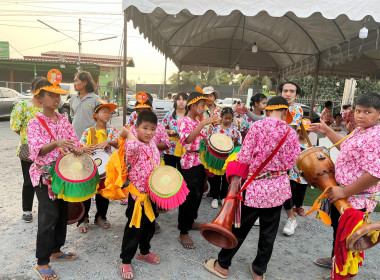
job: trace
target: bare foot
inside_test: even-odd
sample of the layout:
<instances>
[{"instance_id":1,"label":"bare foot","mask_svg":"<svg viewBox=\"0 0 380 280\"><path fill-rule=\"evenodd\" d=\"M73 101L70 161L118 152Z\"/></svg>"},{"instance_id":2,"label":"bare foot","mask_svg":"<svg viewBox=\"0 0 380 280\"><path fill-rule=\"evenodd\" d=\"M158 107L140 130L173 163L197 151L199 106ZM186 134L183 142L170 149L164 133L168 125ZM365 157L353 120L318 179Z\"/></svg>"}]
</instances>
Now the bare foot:
<instances>
[{"instance_id":1,"label":"bare foot","mask_svg":"<svg viewBox=\"0 0 380 280\"><path fill-rule=\"evenodd\" d=\"M217 260L215 262L214 269L220 273L224 275L228 276L229 271L227 270L229 269L226 269L222 268Z\"/></svg>"},{"instance_id":2,"label":"bare foot","mask_svg":"<svg viewBox=\"0 0 380 280\"><path fill-rule=\"evenodd\" d=\"M53 271L53 272L52 276L51 274L40 273L41 277L45 279L46 280L52 280L57 278L57 274ZM43 270L47 270L51 269L49 265L38 265L37 264L36 269L39 271Z\"/></svg>"},{"instance_id":3,"label":"bare foot","mask_svg":"<svg viewBox=\"0 0 380 280\"><path fill-rule=\"evenodd\" d=\"M77 227L78 232L83 233L87 233L88 225L88 219L86 218L82 223L78 225L78 229Z\"/></svg>"},{"instance_id":4,"label":"bare foot","mask_svg":"<svg viewBox=\"0 0 380 280\"><path fill-rule=\"evenodd\" d=\"M131 265L129 264L125 264L121 263L120 266L121 277L124 279L133 279L134 277L134 275L131 269Z\"/></svg>"},{"instance_id":5,"label":"bare foot","mask_svg":"<svg viewBox=\"0 0 380 280\"><path fill-rule=\"evenodd\" d=\"M197 222L193 222L192 226L192 230L199 230L201 225L201 224Z\"/></svg>"},{"instance_id":6,"label":"bare foot","mask_svg":"<svg viewBox=\"0 0 380 280\"><path fill-rule=\"evenodd\" d=\"M97 222L95 224L105 229L109 229L111 225L110 224L108 221L103 219L99 216L97 219Z\"/></svg>"},{"instance_id":7,"label":"bare foot","mask_svg":"<svg viewBox=\"0 0 380 280\"><path fill-rule=\"evenodd\" d=\"M189 236L188 234L180 234L179 239L180 242L184 248L191 249L195 248L196 246L195 244Z\"/></svg>"}]
</instances>

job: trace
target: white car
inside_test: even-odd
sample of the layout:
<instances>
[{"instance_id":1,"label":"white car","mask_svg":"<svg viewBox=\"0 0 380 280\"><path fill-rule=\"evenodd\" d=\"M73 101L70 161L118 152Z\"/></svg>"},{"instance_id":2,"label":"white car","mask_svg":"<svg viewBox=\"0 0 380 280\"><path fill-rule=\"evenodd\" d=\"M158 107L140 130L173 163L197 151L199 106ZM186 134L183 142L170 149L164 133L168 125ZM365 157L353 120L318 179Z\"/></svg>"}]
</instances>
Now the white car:
<instances>
[{"instance_id":1,"label":"white car","mask_svg":"<svg viewBox=\"0 0 380 280\"><path fill-rule=\"evenodd\" d=\"M236 104L233 104L234 101L237 100L235 101L240 101L241 103L241 99L237 98L226 98L223 100L221 100L219 104L217 102L217 105L223 108L225 107L229 107L234 108Z\"/></svg>"}]
</instances>

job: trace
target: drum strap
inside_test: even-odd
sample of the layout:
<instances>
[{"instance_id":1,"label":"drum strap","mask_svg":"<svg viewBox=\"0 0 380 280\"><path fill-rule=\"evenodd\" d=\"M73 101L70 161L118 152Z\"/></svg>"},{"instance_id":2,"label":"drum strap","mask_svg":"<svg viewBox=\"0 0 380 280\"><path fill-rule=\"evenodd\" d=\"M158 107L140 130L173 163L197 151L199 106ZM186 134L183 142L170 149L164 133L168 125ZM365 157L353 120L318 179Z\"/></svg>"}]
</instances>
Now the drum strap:
<instances>
[{"instance_id":1,"label":"drum strap","mask_svg":"<svg viewBox=\"0 0 380 280\"><path fill-rule=\"evenodd\" d=\"M285 141L287 137L290 132L291 128L289 126L287 130L287 131L276 147L272 152L270 155L259 167L250 178L248 181L246 181L244 185L236 195L232 196L229 196L225 199L231 199L236 198L242 201L243 199L241 194L255 178L259 175L262 170L269 162L274 156L278 151Z\"/></svg>"},{"instance_id":2,"label":"drum strap","mask_svg":"<svg viewBox=\"0 0 380 280\"><path fill-rule=\"evenodd\" d=\"M94 126L93 125L90 129L91 135L91 144L94 145L98 144L97 138L96 135L96 131Z\"/></svg>"},{"instance_id":3,"label":"drum strap","mask_svg":"<svg viewBox=\"0 0 380 280\"><path fill-rule=\"evenodd\" d=\"M36 117L41 123L50 135L55 142L56 140L56 138L55 138L47 124L41 117L37 116ZM63 154L66 155L67 153L63 151L60 147L58 147Z\"/></svg>"}]
</instances>

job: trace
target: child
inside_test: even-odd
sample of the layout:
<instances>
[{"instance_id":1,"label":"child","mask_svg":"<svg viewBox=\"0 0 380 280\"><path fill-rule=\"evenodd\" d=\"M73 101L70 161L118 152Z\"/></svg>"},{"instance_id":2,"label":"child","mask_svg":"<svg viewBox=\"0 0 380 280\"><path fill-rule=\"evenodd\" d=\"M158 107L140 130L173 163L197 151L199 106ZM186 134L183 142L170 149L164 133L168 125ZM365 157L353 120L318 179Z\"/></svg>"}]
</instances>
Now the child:
<instances>
[{"instance_id":1,"label":"child","mask_svg":"<svg viewBox=\"0 0 380 280\"><path fill-rule=\"evenodd\" d=\"M292 119L288 110L288 103L284 98L277 96L269 100L266 109L267 118L253 123L237 156L237 161L229 162L226 173L231 184L235 183L242 178L246 180L266 161L278 145L282 143L278 151L255 179L249 184L244 193L244 201L241 206L241 224L240 228L233 227L232 232L237 238L238 244L234 249L223 249L219 252L218 259L208 259L203 266L209 271L222 278L228 278L228 269L231 264L232 259L239 249L256 220L260 217L260 233L256 258L250 266L251 273L254 279L263 279L271 256L279 225L282 205L286 199L291 198L291 191L287 171L292 168L300 152L299 145L296 132L288 127L286 120L291 121Z\"/></svg>"},{"instance_id":2,"label":"child","mask_svg":"<svg viewBox=\"0 0 380 280\"><path fill-rule=\"evenodd\" d=\"M215 127L210 126L209 135L213 133L221 133L226 135L230 137L233 141L235 145L241 145L241 135L237 128L232 124L233 118L233 111L231 107L226 107L222 109L221 114L222 119L220 124L213 126ZM218 207L218 199L221 198L221 205L223 205L227 192L228 187L228 183L226 179L225 175L215 175L215 173L213 177L209 176L209 180L211 187L210 193L213 199L211 203L211 207L217 209Z\"/></svg>"},{"instance_id":3,"label":"child","mask_svg":"<svg viewBox=\"0 0 380 280\"><path fill-rule=\"evenodd\" d=\"M138 113L135 107L134 110L130 115L126 124L125 125L126 128L129 129L135 125L137 120L138 114ZM150 103L151 107L152 107L153 102L153 98L151 94L147 92L144 94L146 94ZM136 104L138 103L136 100ZM141 111L143 110L138 110Z\"/></svg>"},{"instance_id":4,"label":"child","mask_svg":"<svg viewBox=\"0 0 380 280\"><path fill-rule=\"evenodd\" d=\"M334 120L335 122L330 126L334 131L339 132L343 132L348 133L348 132L346 128L343 124L342 119L342 115L338 113L334 115Z\"/></svg>"},{"instance_id":5,"label":"child","mask_svg":"<svg viewBox=\"0 0 380 280\"><path fill-rule=\"evenodd\" d=\"M333 106L333 103L330 101L326 101L325 103L325 107L322 112L320 118L322 120L329 126L334 123L334 119L331 111Z\"/></svg>"},{"instance_id":6,"label":"child","mask_svg":"<svg viewBox=\"0 0 380 280\"><path fill-rule=\"evenodd\" d=\"M289 175L292 194L292 199L291 197L292 204L296 207L293 210L294 214L298 214L300 216L304 216L305 213L302 207L303 202L306 191L307 183L305 179L301 176L292 168L290 171ZM301 151L308 149L310 147L305 136L300 127L297 130ZM310 131L309 130L311 122L309 119L303 118L302 122L309 136ZM283 229L286 231L286 228Z\"/></svg>"},{"instance_id":7,"label":"child","mask_svg":"<svg viewBox=\"0 0 380 280\"><path fill-rule=\"evenodd\" d=\"M37 265L35 270L41 279L57 279L58 277L49 265L49 261L62 261L75 260L78 256L75 252L64 253L59 249L65 244L68 214L68 206L67 202L57 198L57 195L52 191L49 170L53 164L62 154L60 149L78 154L83 153L79 148L79 141L72 126L65 116L56 112L60 103L60 94L67 94L66 91L61 90L59 86L54 87L46 78L41 78L35 85L35 96L42 106L42 112L35 115L45 121L48 127L56 138L54 141L39 119L35 118L31 119L27 127L27 136L30 153L30 159L34 162L29 170L32 183L35 188L37 197L39 202L38 215L37 247L36 249Z\"/></svg>"},{"instance_id":8,"label":"child","mask_svg":"<svg viewBox=\"0 0 380 280\"><path fill-rule=\"evenodd\" d=\"M197 217L199 207L201 202L205 177L205 171L200 158L199 153L200 143L203 137L207 137L202 130L207 125L217 121L218 116L207 117L200 121L196 118L200 118L204 115L206 101L211 102L206 96L198 92L192 92L187 101L188 115L182 118L179 123L179 134L182 147L186 150L186 153L182 156L180 161L182 170L182 174L185 181L190 192L187 196L185 202L179 206L178 225L178 229L180 230L179 241L183 246L184 248L191 249L195 248L195 244L188 235L188 231L194 228L199 228L199 226L194 222Z\"/></svg>"},{"instance_id":9,"label":"child","mask_svg":"<svg viewBox=\"0 0 380 280\"><path fill-rule=\"evenodd\" d=\"M341 150L335 164L335 177L338 184L344 186L343 188L338 186L332 187L328 192L328 198L332 203L341 198L347 198L352 207L359 210L372 212L376 205L376 201L369 200L375 191L379 191L380 170L378 162L380 161L380 149L378 148L380 141L380 128L379 124L380 114L380 95L377 93L367 93L359 96L355 109L355 122L357 126L353 134L339 145L336 147ZM325 133L332 143L336 143L342 138L322 121L320 124L312 124L309 131L313 131ZM331 217L334 234L333 249L334 247L340 214L334 205L331 209ZM325 258L314 261L316 264L326 267L326 262L329 262L331 267L331 258Z\"/></svg>"},{"instance_id":10,"label":"child","mask_svg":"<svg viewBox=\"0 0 380 280\"><path fill-rule=\"evenodd\" d=\"M121 132L120 136L127 139L125 145L126 161L130 163L131 167L128 175L130 183L128 187L129 194L128 201L128 206L126 212L126 216L128 220L125 227L120 257L122 261L120 265L121 277L124 279L132 279L134 275L131 268L131 261L139 246L140 252L136 258L151 264L158 264L160 261L160 257L150 252L150 242L155 232L155 218L157 215L155 208L148 195L147 188L149 177L155 166L160 166L160 155L156 145L152 140L155 134L157 123L157 116L150 110L139 113L136 124L137 137L130 131L125 128Z\"/></svg>"},{"instance_id":11,"label":"child","mask_svg":"<svg viewBox=\"0 0 380 280\"><path fill-rule=\"evenodd\" d=\"M178 128L179 120L184 117L187 113L186 106L188 96L185 92L180 92L175 96L174 101L174 110L167 113L163 119L162 123L166 130L170 141L170 148L164 151L164 158L165 164L176 168L180 171L181 167L180 166L180 159L182 155L183 151L179 138L178 133Z\"/></svg>"},{"instance_id":12,"label":"child","mask_svg":"<svg viewBox=\"0 0 380 280\"><path fill-rule=\"evenodd\" d=\"M112 153L111 147L118 148L118 131L112 126L108 124L111 118L111 114L118 106L114 104L107 104L102 100L98 100L102 104L95 107L93 118L96 123L94 127L87 128L84 132L80 140L80 143L83 148L84 152L91 154L94 149L104 149L108 154ZM111 226L106 217L109 205L109 201L97 192L95 199L97 210L95 217L94 223L100 227L107 229ZM85 207L85 212L82 218L77 222L78 231L82 233L87 233L89 218L88 213L91 206L91 198L83 202ZM105 178L100 180L98 191L104 188L104 184Z\"/></svg>"},{"instance_id":13,"label":"child","mask_svg":"<svg viewBox=\"0 0 380 280\"><path fill-rule=\"evenodd\" d=\"M257 116L261 118L265 118L265 116L263 112L267 105L267 97L263 94L259 93L251 97L250 106L253 113ZM240 130L243 137L248 133L251 123L252 125L252 120L245 115L242 118ZM240 126L238 123L238 127Z\"/></svg>"},{"instance_id":14,"label":"child","mask_svg":"<svg viewBox=\"0 0 380 280\"><path fill-rule=\"evenodd\" d=\"M289 126L295 130L297 130L301 122L303 115L303 111L301 106L295 104L295 100L301 92L301 88L295 83L290 81L286 81L288 82L282 83L279 87L279 91L281 94L281 96L285 98L289 105L289 110L293 117L293 121ZM284 228L283 233L288 236L293 235L297 226L296 218L295 218L293 210L293 204L291 200L284 202L284 208L286 211L287 216L287 220Z\"/></svg>"}]
</instances>

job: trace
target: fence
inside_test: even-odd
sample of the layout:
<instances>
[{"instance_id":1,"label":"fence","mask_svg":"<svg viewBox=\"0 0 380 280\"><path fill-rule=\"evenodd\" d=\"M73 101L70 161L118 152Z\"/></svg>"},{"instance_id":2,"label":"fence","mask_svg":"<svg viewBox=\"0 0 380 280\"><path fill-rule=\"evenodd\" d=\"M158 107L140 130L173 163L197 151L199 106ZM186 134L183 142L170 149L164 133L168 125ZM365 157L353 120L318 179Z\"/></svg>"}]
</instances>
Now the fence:
<instances>
[{"instance_id":1,"label":"fence","mask_svg":"<svg viewBox=\"0 0 380 280\"><path fill-rule=\"evenodd\" d=\"M11 88L19 92L20 93L25 92L30 89L30 83L26 82L16 82L4 81L0 81L0 87Z\"/></svg>"}]
</instances>

